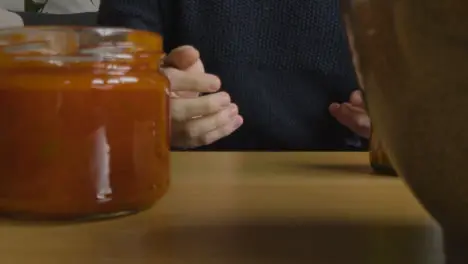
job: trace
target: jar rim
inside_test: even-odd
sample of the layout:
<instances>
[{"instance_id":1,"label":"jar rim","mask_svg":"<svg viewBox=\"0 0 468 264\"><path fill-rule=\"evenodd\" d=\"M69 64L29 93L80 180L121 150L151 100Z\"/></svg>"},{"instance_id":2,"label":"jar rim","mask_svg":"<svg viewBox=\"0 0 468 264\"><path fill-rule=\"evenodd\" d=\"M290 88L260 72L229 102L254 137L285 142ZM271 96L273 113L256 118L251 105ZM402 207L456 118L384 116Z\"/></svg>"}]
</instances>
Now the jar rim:
<instances>
[{"instance_id":1,"label":"jar rim","mask_svg":"<svg viewBox=\"0 0 468 264\"><path fill-rule=\"evenodd\" d=\"M66 64L101 63L130 63L150 57L163 55L163 43L162 36L156 33L145 31L119 27L85 27L63 26L25 26L0 29L0 68L4 68L27 63L37 63L36 67L43 66L62 66Z\"/></svg>"}]
</instances>

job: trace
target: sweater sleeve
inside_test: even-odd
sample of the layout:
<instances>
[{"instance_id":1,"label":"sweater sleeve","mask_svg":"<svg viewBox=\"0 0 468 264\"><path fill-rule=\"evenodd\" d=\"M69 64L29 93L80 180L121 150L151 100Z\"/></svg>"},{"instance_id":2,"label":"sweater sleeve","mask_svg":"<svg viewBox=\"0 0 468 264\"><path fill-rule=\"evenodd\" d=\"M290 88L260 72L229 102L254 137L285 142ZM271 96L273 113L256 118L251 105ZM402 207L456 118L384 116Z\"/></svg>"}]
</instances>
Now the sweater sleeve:
<instances>
[{"instance_id":1,"label":"sweater sleeve","mask_svg":"<svg viewBox=\"0 0 468 264\"><path fill-rule=\"evenodd\" d=\"M154 32L161 33L163 36L164 32L161 9L161 0L101 0L98 17L98 24L102 26L119 27L123 27Z\"/></svg>"}]
</instances>

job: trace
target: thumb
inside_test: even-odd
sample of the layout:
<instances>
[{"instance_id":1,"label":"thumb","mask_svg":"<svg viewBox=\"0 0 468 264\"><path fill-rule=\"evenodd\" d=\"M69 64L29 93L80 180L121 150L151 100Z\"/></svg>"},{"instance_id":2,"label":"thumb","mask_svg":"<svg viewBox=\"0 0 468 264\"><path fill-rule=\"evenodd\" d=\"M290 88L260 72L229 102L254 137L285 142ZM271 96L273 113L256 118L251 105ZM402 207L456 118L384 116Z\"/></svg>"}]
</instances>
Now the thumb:
<instances>
[{"instance_id":1,"label":"thumb","mask_svg":"<svg viewBox=\"0 0 468 264\"><path fill-rule=\"evenodd\" d=\"M201 63L200 58L200 54L198 50L191 46L181 46L174 49L164 58L164 65L167 67L172 67L181 70L187 70L191 68L196 64Z\"/></svg>"}]
</instances>

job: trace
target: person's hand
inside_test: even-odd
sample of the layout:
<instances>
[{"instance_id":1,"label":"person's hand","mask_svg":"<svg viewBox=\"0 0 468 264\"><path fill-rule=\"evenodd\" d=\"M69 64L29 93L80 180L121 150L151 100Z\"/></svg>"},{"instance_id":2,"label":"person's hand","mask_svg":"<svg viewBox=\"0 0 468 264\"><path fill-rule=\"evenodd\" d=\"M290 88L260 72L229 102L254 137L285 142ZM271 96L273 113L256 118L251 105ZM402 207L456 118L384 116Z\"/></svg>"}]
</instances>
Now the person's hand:
<instances>
[{"instance_id":1,"label":"person's hand","mask_svg":"<svg viewBox=\"0 0 468 264\"><path fill-rule=\"evenodd\" d=\"M243 120L239 113L237 105L233 104L229 95L224 92L218 92L221 87L221 81L217 76L205 73L204 67L197 50L189 46L183 46L173 50L164 58L162 70L169 79L171 86L171 146L181 148L193 148L210 144L220 139L229 135L236 130L242 125ZM201 96L200 93L210 94Z\"/></svg>"},{"instance_id":2,"label":"person's hand","mask_svg":"<svg viewBox=\"0 0 468 264\"><path fill-rule=\"evenodd\" d=\"M365 138L369 138L371 133L371 123L370 118L367 113L364 106L364 102L361 91L355 91L351 94L349 102L341 103L333 103L329 106L329 110L332 116L334 116L337 120L339 122L360 136Z\"/></svg>"}]
</instances>

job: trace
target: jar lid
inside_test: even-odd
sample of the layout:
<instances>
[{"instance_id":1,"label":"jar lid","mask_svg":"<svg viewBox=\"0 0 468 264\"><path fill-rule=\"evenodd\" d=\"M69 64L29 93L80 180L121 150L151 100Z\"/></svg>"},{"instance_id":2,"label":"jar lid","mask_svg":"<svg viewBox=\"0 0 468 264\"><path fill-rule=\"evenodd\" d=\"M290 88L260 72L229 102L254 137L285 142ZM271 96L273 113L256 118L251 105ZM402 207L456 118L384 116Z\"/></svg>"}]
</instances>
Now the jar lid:
<instances>
[{"instance_id":1,"label":"jar lid","mask_svg":"<svg viewBox=\"0 0 468 264\"><path fill-rule=\"evenodd\" d=\"M136 59L148 57L151 54L162 54L163 50L162 46L163 42L161 36L150 32L121 28L88 27L83 28L69 27L23 27L19 28L0 29L0 67L7 66L12 63L29 62L39 62L44 64L63 66L64 63L109 62L130 62Z\"/></svg>"}]
</instances>

